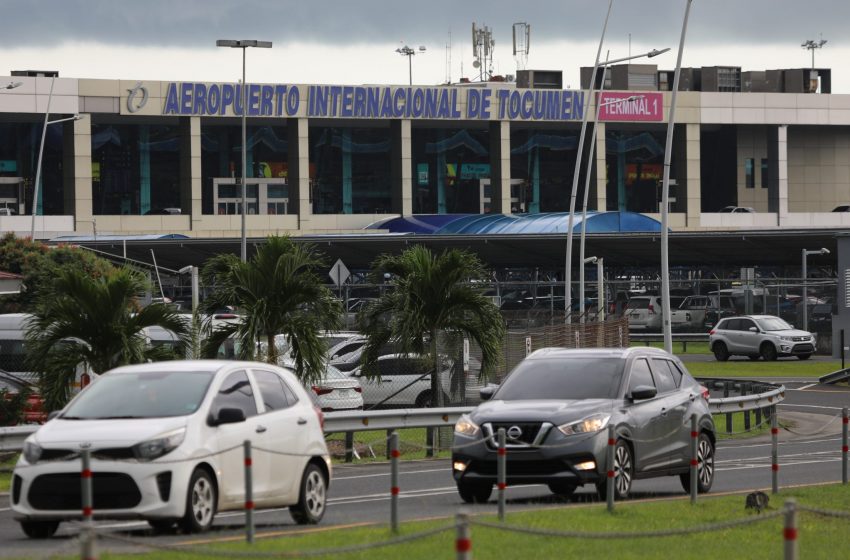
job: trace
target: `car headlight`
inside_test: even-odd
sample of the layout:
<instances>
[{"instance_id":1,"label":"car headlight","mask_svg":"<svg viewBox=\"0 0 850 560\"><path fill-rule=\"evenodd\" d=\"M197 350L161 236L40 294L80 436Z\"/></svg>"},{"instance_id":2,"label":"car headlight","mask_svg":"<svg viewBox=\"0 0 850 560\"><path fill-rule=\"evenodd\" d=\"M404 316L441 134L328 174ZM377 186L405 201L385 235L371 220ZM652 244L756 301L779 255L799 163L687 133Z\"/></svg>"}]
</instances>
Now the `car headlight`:
<instances>
[{"instance_id":1,"label":"car headlight","mask_svg":"<svg viewBox=\"0 0 850 560\"><path fill-rule=\"evenodd\" d=\"M133 453L137 460L148 461L156 459L172 451L182 443L185 437L186 428L184 427L164 434L154 439L139 443L133 446Z\"/></svg>"},{"instance_id":2,"label":"car headlight","mask_svg":"<svg viewBox=\"0 0 850 560\"><path fill-rule=\"evenodd\" d=\"M564 435L572 435L597 432L605 428L610 420L611 414L597 413L578 421L564 424L557 427Z\"/></svg>"},{"instance_id":3,"label":"car headlight","mask_svg":"<svg viewBox=\"0 0 850 560\"><path fill-rule=\"evenodd\" d=\"M22 452L25 459L28 463L33 464L38 462L42 454L42 447L33 441L31 440L26 440L24 443Z\"/></svg>"},{"instance_id":4,"label":"car headlight","mask_svg":"<svg viewBox=\"0 0 850 560\"><path fill-rule=\"evenodd\" d=\"M457 433L468 436L474 436L480 431L480 427L472 421L468 415L464 414L459 419L455 425L454 430Z\"/></svg>"},{"instance_id":5,"label":"car headlight","mask_svg":"<svg viewBox=\"0 0 850 560\"><path fill-rule=\"evenodd\" d=\"M784 341L789 341L789 342L793 341L793 337L787 336L781 336L780 339Z\"/></svg>"}]
</instances>

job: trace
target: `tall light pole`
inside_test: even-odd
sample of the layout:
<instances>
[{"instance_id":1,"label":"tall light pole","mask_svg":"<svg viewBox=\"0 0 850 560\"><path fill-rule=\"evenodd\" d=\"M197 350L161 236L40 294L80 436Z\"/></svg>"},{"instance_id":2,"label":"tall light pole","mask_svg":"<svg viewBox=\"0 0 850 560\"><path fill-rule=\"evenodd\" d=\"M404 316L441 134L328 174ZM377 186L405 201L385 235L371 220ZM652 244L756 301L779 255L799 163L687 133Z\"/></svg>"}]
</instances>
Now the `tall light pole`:
<instances>
[{"instance_id":1,"label":"tall light pole","mask_svg":"<svg viewBox=\"0 0 850 560\"><path fill-rule=\"evenodd\" d=\"M686 6L678 50L677 61L674 74L673 87L669 112L663 173L661 218L662 216L661 233L662 320L664 348L667 352L672 353L672 340L670 300L669 257L669 236L668 227L670 171L676 102L680 75L682 56L685 39L690 8L693 0L686 0Z\"/></svg>"},{"instance_id":2,"label":"tall light pole","mask_svg":"<svg viewBox=\"0 0 850 560\"><path fill-rule=\"evenodd\" d=\"M565 323L571 323L572 316L571 293L572 248L574 215L578 186L579 172L588 117L588 112L585 107L582 117L582 122L577 149L575 166L570 198L567 233L565 275ZM585 96L585 106L589 104L590 97L595 86L596 75L599 66L601 51L613 3L613 0L609 0L608 7L600 39L588 90Z\"/></svg>"},{"instance_id":3,"label":"tall light pole","mask_svg":"<svg viewBox=\"0 0 850 560\"><path fill-rule=\"evenodd\" d=\"M38 202L44 146L46 135L48 125L75 120L79 120L82 118L79 114L70 117L49 121L50 108L52 97L52 93L55 81L55 73L51 78L51 83L48 98L37 161L32 203L31 218L31 228L30 239L35 240L35 225L38 206ZM8 90L12 88L7 86Z\"/></svg>"},{"instance_id":4,"label":"tall light pole","mask_svg":"<svg viewBox=\"0 0 850 560\"><path fill-rule=\"evenodd\" d=\"M598 291L597 296L597 321L600 322L604 321L605 315L604 281L604 258L593 256L581 260L582 264L591 264L595 263L597 266L597 287Z\"/></svg>"},{"instance_id":5,"label":"tall light pole","mask_svg":"<svg viewBox=\"0 0 850 560\"><path fill-rule=\"evenodd\" d=\"M812 62L811 65L813 71L815 68L815 50L822 48L827 42L827 40L820 39L819 41L807 40L800 46L811 51Z\"/></svg>"},{"instance_id":6,"label":"tall light pole","mask_svg":"<svg viewBox=\"0 0 850 560\"><path fill-rule=\"evenodd\" d=\"M408 57L409 67L409 85L412 85L412 58L418 52L410 47L406 45L402 46L404 47L397 48L395 52L399 53L400 55ZM426 52L426 46L419 46L418 51L420 53Z\"/></svg>"},{"instance_id":7,"label":"tall light pole","mask_svg":"<svg viewBox=\"0 0 850 560\"><path fill-rule=\"evenodd\" d=\"M241 192L241 248L240 252L242 262L247 262L246 217L247 196L246 198L247 164L247 126L246 122L247 106L246 61L246 49L250 47L261 48L272 48L272 41L246 40L216 40L216 46L220 47L239 48L243 49L242 58L242 77L241 100L242 107L241 116L242 139Z\"/></svg>"},{"instance_id":8,"label":"tall light pole","mask_svg":"<svg viewBox=\"0 0 850 560\"><path fill-rule=\"evenodd\" d=\"M807 295L807 256L812 255L826 255L831 253L827 248L822 248L817 250L810 250L802 249L802 309L803 313L802 318L802 330L808 331L808 314L807 310L808 306Z\"/></svg>"}]
</instances>

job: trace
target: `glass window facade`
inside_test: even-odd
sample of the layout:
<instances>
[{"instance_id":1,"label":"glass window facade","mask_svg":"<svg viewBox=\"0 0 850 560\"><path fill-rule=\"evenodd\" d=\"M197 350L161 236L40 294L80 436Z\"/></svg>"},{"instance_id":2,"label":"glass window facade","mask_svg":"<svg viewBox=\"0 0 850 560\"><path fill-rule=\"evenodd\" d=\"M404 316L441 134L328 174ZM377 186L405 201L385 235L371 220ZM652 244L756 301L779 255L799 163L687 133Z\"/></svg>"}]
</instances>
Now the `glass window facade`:
<instances>
[{"instance_id":1,"label":"glass window facade","mask_svg":"<svg viewBox=\"0 0 850 560\"><path fill-rule=\"evenodd\" d=\"M309 128L309 151L312 207L315 214L379 214L392 212L391 167L391 133L388 123L381 123L380 127L370 128L315 126Z\"/></svg>"},{"instance_id":2,"label":"glass window facade","mask_svg":"<svg viewBox=\"0 0 850 560\"><path fill-rule=\"evenodd\" d=\"M180 206L180 133L178 125L150 124L116 124L92 123L91 131L92 153L92 202L94 215L144 215L177 213Z\"/></svg>"},{"instance_id":3,"label":"glass window facade","mask_svg":"<svg viewBox=\"0 0 850 560\"><path fill-rule=\"evenodd\" d=\"M32 212L32 200L43 122L0 122L0 208L8 208L12 214L28 214ZM44 144L38 214L51 215L65 215L64 204L63 171L63 138L65 126L59 123L47 126L47 133Z\"/></svg>"},{"instance_id":4,"label":"glass window facade","mask_svg":"<svg viewBox=\"0 0 850 560\"><path fill-rule=\"evenodd\" d=\"M564 212L569 210L569 202L576 160L579 130L570 131L547 129L519 129L512 127L511 134L511 204L513 213ZM595 197L590 196L589 206L595 206ZM590 185L593 191L595 185Z\"/></svg>"},{"instance_id":5,"label":"glass window facade","mask_svg":"<svg viewBox=\"0 0 850 560\"><path fill-rule=\"evenodd\" d=\"M607 210L652 213L659 212L659 184L663 177L663 168L666 131L657 131L624 129L616 130L609 124L606 128L606 159L607 175L606 198Z\"/></svg>"},{"instance_id":6,"label":"glass window facade","mask_svg":"<svg viewBox=\"0 0 850 560\"><path fill-rule=\"evenodd\" d=\"M246 177L261 180L257 183L247 182L247 214L297 214L297 203L291 195L289 180L289 152L286 126L266 124L252 125L250 120L246 129ZM241 123L237 119L223 125L220 121L202 122L202 213L219 215L241 214L241 191L237 179L241 179L242 145Z\"/></svg>"},{"instance_id":7,"label":"glass window facade","mask_svg":"<svg viewBox=\"0 0 850 560\"><path fill-rule=\"evenodd\" d=\"M745 187L748 189L753 189L755 186L755 160L752 158L745 158Z\"/></svg>"},{"instance_id":8,"label":"glass window facade","mask_svg":"<svg viewBox=\"0 0 850 560\"><path fill-rule=\"evenodd\" d=\"M492 188L491 183L490 136L487 128L427 128L414 126L412 130L413 213L443 214L460 213L489 213L491 206Z\"/></svg>"}]
</instances>

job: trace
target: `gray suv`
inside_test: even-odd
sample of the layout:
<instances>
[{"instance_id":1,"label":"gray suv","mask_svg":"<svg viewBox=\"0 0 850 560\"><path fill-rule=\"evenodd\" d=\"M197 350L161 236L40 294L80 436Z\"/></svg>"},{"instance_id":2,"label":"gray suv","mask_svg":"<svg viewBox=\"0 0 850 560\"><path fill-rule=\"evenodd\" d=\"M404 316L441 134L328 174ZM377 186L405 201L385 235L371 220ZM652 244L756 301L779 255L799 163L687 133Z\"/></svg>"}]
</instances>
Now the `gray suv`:
<instances>
[{"instance_id":1,"label":"gray suv","mask_svg":"<svg viewBox=\"0 0 850 560\"><path fill-rule=\"evenodd\" d=\"M726 361L732 355L746 355L752 360L758 360L761 356L767 361L772 361L781 356L794 356L805 361L815 352L816 344L815 335L809 332L796 329L781 318L770 315L753 315L724 318L710 331L710 348L718 361Z\"/></svg>"},{"instance_id":2,"label":"gray suv","mask_svg":"<svg viewBox=\"0 0 850 560\"><path fill-rule=\"evenodd\" d=\"M453 475L462 499L467 502L484 502L489 499L497 474L496 433L504 427L507 437L507 484L547 484L554 494L569 495L584 484L594 484L604 497L607 467L606 456L609 424L615 426L615 495L619 500L628 496L633 479L672 475L679 475L684 488L689 489L690 417L696 413L698 420L698 490L705 493L712 487L714 472L715 428L707 403L708 391L694 380L677 358L659 349L643 347L623 349L576 349L548 348L533 352L515 367L499 387L489 386L481 390L481 397L487 401L459 420L455 427L452 460Z\"/></svg>"}]
</instances>

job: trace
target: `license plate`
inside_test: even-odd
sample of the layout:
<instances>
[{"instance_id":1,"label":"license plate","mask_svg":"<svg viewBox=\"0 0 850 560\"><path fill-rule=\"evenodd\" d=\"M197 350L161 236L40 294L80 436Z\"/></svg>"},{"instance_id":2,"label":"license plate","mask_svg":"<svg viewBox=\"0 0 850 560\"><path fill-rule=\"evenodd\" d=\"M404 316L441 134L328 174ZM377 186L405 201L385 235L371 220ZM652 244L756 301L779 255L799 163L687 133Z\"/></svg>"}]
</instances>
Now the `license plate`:
<instances>
[{"instance_id":1,"label":"license plate","mask_svg":"<svg viewBox=\"0 0 850 560\"><path fill-rule=\"evenodd\" d=\"M349 398L353 395L353 390L349 389L340 389L337 391L340 397L345 398Z\"/></svg>"}]
</instances>

